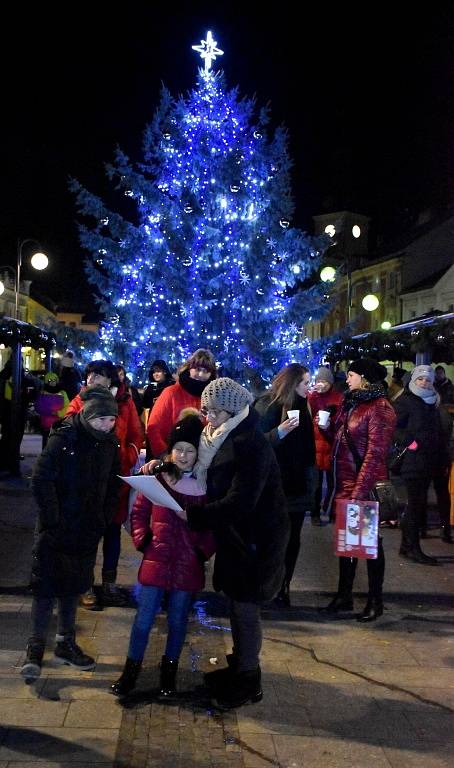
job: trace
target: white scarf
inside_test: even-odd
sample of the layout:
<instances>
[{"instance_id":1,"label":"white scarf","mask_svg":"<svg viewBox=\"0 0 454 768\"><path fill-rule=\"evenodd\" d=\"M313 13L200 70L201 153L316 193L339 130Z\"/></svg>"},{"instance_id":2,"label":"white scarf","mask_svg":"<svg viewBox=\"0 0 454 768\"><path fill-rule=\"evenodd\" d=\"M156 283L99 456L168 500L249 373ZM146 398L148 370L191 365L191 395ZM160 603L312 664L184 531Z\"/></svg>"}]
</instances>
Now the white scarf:
<instances>
[{"instance_id":1,"label":"white scarf","mask_svg":"<svg viewBox=\"0 0 454 768\"><path fill-rule=\"evenodd\" d=\"M200 485L206 490L206 483L207 471L214 457L225 440L231 431L241 423L249 415L249 405L246 405L239 413L233 416L218 427L214 428L209 424L206 425L202 432L198 449L198 458L194 468L194 473Z\"/></svg>"}]
</instances>

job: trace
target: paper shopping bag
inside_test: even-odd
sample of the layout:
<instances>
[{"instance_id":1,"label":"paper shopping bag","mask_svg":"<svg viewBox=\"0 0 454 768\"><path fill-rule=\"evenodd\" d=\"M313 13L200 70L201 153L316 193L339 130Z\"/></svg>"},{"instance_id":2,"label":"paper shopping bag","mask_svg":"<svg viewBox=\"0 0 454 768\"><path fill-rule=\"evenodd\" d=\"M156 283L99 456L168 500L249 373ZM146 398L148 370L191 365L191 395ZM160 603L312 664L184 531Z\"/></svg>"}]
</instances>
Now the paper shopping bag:
<instances>
[{"instance_id":1,"label":"paper shopping bag","mask_svg":"<svg viewBox=\"0 0 454 768\"><path fill-rule=\"evenodd\" d=\"M379 510L379 504L375 501L363 501L339 499L336 503L335 543L335 555L343 557L353 557L361 559L376 559L378 550Z\"/></svg>"}]
</instances>

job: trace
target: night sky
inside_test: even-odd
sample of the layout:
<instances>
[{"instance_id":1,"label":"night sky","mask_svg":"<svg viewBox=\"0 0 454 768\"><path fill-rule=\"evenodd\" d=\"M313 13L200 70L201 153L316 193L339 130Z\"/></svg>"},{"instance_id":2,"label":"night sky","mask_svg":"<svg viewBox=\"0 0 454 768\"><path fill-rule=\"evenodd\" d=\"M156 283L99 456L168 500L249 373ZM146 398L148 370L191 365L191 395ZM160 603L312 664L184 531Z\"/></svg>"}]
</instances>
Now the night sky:
<instances>
[{"instance_id":1,"label":"night sky","mask_svg":"<svg viewBox=\"0 0 454 768\"><path fill-rule=\"evenodd\" d=\"M281 13L266 14L265 4L229 3L224 4L129 2L113 12L111 3L91 1L68 5L41 3L39 8L20 7L11 21L2 20L2 180L1 189L0 264L15 264L17 238L38 237L51 259L51 268L34 282L35 288L63 306L89 310L93 307L82 269L83 255L77 240L74 203L66 185L69 175L78 178L85 187L107 199L112 190L104 175L104 163L111 160L116 143L133 159L140 160L142 131L156 109L161 81L176 95L193 87L200 60L190 45L199 43L209 28L225 53L221 60L229 86L239 85L242 95L256 95L259 106L270 103L273 126L284 122L289 131L296 208L294 225L310 230L313 214L348 209L372 216L374 232L390 239L419 209L452 203L454 123L454 44L452 4L434 4L434 10L415 11L412 3L343 3L337 11L331 3L320 3L318 10L287 11L288 3L275 4Z\"/></svg>"}]
</instances>

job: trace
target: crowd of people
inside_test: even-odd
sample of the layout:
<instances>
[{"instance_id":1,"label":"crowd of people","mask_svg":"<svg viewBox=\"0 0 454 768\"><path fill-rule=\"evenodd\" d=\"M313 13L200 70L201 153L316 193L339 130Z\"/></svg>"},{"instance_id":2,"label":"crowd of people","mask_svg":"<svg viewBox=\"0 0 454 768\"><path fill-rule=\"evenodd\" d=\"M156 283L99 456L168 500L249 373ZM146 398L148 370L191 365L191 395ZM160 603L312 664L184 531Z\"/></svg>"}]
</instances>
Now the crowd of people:
<instances>
[{"instance_id":1,"label":"crowd of people","mask_svg":"<svg viewBox=\"0 0 454 768\"><path fill-rule=\"evenodd\" d=\"M207 561L214 555L213 588L226 594L233 642L226 666L204 675L206 689L219 708L229 709L262 699L260 656L262 637L260 610L265 602L284 609L291 607L291 583L300 552L302 527L306 516L315 527L335 521L336 511L345 500L369 501L376 483L387 480L392 446L401 452L400 476L407 498L400 520L401 536L400 555L420 565L437 565L437 561L420 549L427 530L428 489L434 483L443 542L451 543L449 479L451 454L453 387L442 366L416 365L410 372L395 367L389 387L386 383L387 369L369 357L350 362L342 388L328 367L320 366L312 382L310 371L301 363L291 363L278 372L265 392L255 399L248 389L229 377L218 377L215 359L209 350L197 349L173 376L164 359L151 363L147 388L141 393L130 384L124 367L103 359L90 362L83 381L76 381L74 358L68 354L65 376L49 372L34 405L42 420L43 450L35 466L32 489L39 508L32 559L32 629L21 674L34 680L40 673L54 602L59 613L55 658L84 671L96 663L76 644L75 621L78 603L88 609L127 604L127 595L116 584L122 527L128 517L132 540L142 559L138 575L139 588L136 612L123 671L110 692L123 697L135 689L151 630L159 610L166 609L169 633L160 667L159 698L175 696L178 665L195 593L204 587ZM384 553L382 536L378 536L377 557L367 559L368 600L357 618L358 622L376 621L383 613ZM353 586L358 559L340 555L338 590L323 611L324 618L354 610ZM147 452L142 474L154 476L169 501L154 502L140 492L129 510L129 486L118 477L133 474L140 451ZM94 564L102 541L102 585L94 586Z\"/></svg>"}]
</instances>

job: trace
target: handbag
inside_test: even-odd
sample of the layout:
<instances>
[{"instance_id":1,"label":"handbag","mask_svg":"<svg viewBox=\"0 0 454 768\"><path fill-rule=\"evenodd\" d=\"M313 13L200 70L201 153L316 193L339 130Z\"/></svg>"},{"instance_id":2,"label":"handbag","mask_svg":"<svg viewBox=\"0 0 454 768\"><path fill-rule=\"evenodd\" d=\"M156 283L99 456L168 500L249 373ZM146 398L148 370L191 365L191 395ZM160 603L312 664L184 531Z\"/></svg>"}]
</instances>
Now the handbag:
<instances>
[{"instance_id":1,"label":"handbag","mask_svg":"<svg viewBox=\"0 0 454 768\"><path fill-rule=\"evenodd\" d=\"M379 502L379 518L380 522L387 522L398 519L399 503L395 488L390 480L382 480L376 482L370 492L370 499ZM348 430L348 426L344 424L344 432L347 444L355 462L357 470L359 473L363 462L352 440ZM403 453L408 449L406 447Z\"/></svg>"}]
</instances>

